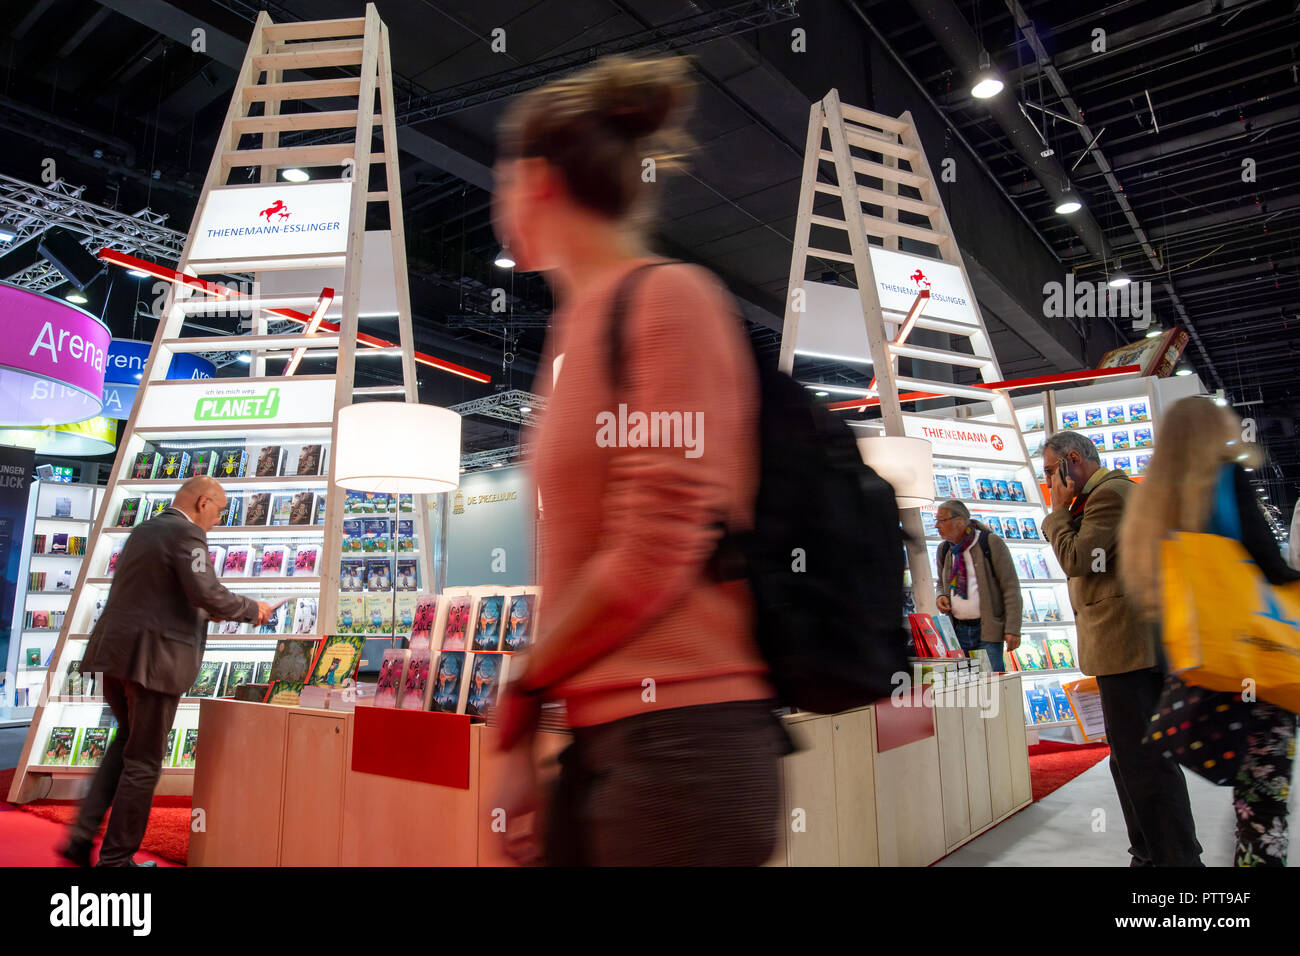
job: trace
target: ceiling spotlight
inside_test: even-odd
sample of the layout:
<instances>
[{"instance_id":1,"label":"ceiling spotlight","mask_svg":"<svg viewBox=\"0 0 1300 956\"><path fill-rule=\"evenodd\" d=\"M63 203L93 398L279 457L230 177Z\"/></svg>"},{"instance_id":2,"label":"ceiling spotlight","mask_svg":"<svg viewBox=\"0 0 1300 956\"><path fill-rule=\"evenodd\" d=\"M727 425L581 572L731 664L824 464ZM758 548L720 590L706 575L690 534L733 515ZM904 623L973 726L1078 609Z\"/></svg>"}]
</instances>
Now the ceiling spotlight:
<instances>
[{"instance_id":1,"label":"ceiling spotlight","mask_svg":"<svg viewBox=\"0 0 1300 956\"><path fill-rule=\"evenodd\" d=\"M1109 280L1108 285L1111 287L1117 288L1125 286L1131 283L1132 279L1122 272L1119 272Z\"/></svg>"},{"instance_id":2,"label":"ceiling spotlight","mask_svg":"<svg viewBox=\"0 0 1300 956\"><path fill-rule=\"evenodd\" d=\"M1054 210L1057 214L1068 215L1078 211L1083 207L1074 191L1067 187L1058 201Z\"/></svg>"},{"instance_id":3,"label":"ceiling spotlight","mask_svg":"<svg viewBox=\"0 0 1300 956\"><path fill-rule=\"evenodd\" d=\"M138 278L146 278L151 277L149 273L136 269L127 269L127 275Z\"/></svg>"},{"instance_id":4,"label":"ceiling spotlight","mask_svg":"<svg viewBox=\"0 0 1300 956\"><path fill-rule=\"evenodd\" d=\"M80 305L88 303L88 299L85 295L78 291L70 291L65 297L69 302Z\"/></svg>"},{"instance_id":5,"label":"ceiling spotlight","mask_svg":"<svg viewBox=\"0 0 1300 956\"><path fill-rule=\"evenodd\" d=\"M529 414L532 410L530 406L521 406L519 411L523 414Z\"/></svg>"},{"instance_id":6,"label":"ceiling spotlight","mask_svg":"<svg viewBox=\"0 0 1300 956\"><path fill-rule=\"evenodd\" d=\"M304 170L297 168L282 170L282 176L286 181L294 183L300 183L308 181L311 177Z\"/></svg>"},{"instance_id":7,"label":"ceiling spotlight","mask_svg":"<svg viewBox=\"0 0 1300 956\"><path fill-rule=\"evenodd\" d=\"M1253 472L1255 468L1247 467L1243 469L1247 472Z\"/></svg>"},{"instance_id":8,"label":"ceiling spotlight","mask_svg":"<svg viewBox=\"0 0 1300 956\"><path fill-rule=\"evenodd\" d=\"M1183 377L1189 376L1193 374L1193 370L1189 367L1184 366L1177 369L1175 373L1176 376Z\"/></svg>"},{"instance_id":9,"label":"ceiling spotlight","mask_svg":"<svg viewBox=\"0 0 1300 956\"><path fill-rule=\"evenodd\" d=\"M990 57L986 50L982 50L979 59L979 67L973 79L971 94L974 98L986 99L994 96L1001 92L1004 86L1003 82L996 71L992 69Z\"/></svg>"},{"instance_id":10,"label":"ceiling spotlight","mask_svg":"<svg viewBox=\"0 0 1300 956\"><path fill-rule=\"evenodd\" d=\"M492 465L493 468L498 468L502 467L502 462L497 461L499 462L493 462Z\"/></svg>"},{"instance_id":11,"label":"ceiling spotlight","mask_svg":"<svg viewBox=\"0 0 1300 956\"><path fill-rule=\"evenodd\" d=\"M494 261L494 265L500 268L507 269L513 269L516 263L510 252L508 245L503 245Z\"/></svg>"},{"instance_id":12,"label":"ceiling spotlight","mask_svg":"<svg viewBox=\"0 0 1300 956\"><path fill-rule=\"evenodd\" d=\"M1145 337L1148 339L1156 338L1160 336L1164 333L1163 329L1157 327L1147 332Z\"/></svg>"},{"instance_id":13,"label":"ceiling spotlight","mask_svg":"<svg viewBox=\"0 0 1300 956\"><path fill-rule=\"evenodd\" d=\"M830 394L826 391L816 391L815 396L820 398L828 396Z\"/></svg>"},{"instance_id":14,"label":"ceiling spotlight","mask_svg":"<svg viewBox=\"0 0 1300 956\"><path fill-rule=\"evenodd\" d=\"M241 354L237 356L237 361L242 364L251 364L252 359L250 355L246 354Z\"/></svg>"}]
</instances>

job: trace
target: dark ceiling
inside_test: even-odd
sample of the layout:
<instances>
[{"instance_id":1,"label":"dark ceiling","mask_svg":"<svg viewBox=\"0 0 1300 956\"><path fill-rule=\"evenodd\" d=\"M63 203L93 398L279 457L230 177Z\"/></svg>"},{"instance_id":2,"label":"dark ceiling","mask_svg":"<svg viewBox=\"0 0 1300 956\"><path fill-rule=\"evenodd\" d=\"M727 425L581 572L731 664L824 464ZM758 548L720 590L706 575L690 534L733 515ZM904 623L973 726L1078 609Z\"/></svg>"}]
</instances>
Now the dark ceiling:
<instances>
[{"instance_id":1,"label":"dark ceiling","mask_svg":"<svg viewBox=\"0 0 1300 956\"><path fill-rule=\"evenodd\" d=\"M716 0L378 0L392 38L413 306L420 348L493 375L491 387L425 371L421 397L443 405L481 396L502 385L530 387L552 301L541 279L496 270L489 207L494 131L508 94L612 49L643 54L676 49L693 55L701 95L690 129L701 146L690 173L665 191L658 241L663 251L713 267L737 295L756 335L770 346L785 296L809 102L836 85L845 101L892 113L913 109L932 158L953 140L964 140L986 172L944 195L1003 368L1018 376L1078 367L1135 332L1098 321L1081 330L1051 329L1042 315L1039 275L1101 278L1118 268L1152 284L1157 318L1194 333L1187 356L1208 386L1220 387L1259 419L1275 462L1276 501L1293 500L1300 472L1294 429L1300 399L1293 381L1300 318L1300 179L1297 175L1300 96L1295 54L1300 18L1286 0L1217 0L1188 4L1133 0L1094 5L1015 0L801 0L795 18L787 2ZM265 6L274 21L357 16L361 0L292 0L271 4L224 0L12 0L6 6L9 40L0 47L0 125L6 140L0 173L38 183L46 157L93 202L130 212L147 206L187 230L255 13ZM967 92L970 43L985 47L1009 86L1000 97L1019 120L1011 130ZM90 294L117 334L151 337L154 325L136 316L134 286L101 278ZM511 425L477 423L466 431L467 452L514 442ZM1069 180L1085 205L1074 217L1056 215L1053 191L1076 160ZM486 290L500 284L511 292L511 328L488 315ZM1019 101L1083 121L1088 130L1030 108L1031 123L1013 107ZM507 30L507 52L492 53L489 35L496 26ZM809 54L791 52L791 29L806 29ZM802 374L849 378L843 369L801 365ZM190 48L194 28L205 29L205 51ZM1242 181L1242 160L1254 160L1255 181ZM1107 52L1093 50L1097 28L1106 31ZM1033 248L1034 268L1016 249Z\"/></svg>"}]
</instances>

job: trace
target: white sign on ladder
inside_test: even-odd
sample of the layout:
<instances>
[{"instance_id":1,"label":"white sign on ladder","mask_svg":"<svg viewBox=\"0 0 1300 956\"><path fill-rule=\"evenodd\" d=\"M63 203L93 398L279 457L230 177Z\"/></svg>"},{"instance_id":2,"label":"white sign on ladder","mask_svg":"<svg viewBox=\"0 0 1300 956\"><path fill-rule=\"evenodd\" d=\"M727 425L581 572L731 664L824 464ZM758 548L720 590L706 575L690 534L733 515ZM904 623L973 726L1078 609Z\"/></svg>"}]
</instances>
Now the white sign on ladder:
<instances>
[{"instance_id":1,"label":"white sign on ladder","mask_svg":"<svg viewBox=\"0 0 1300 956\"><path fill-rule=\"evenodd\" d=\"M242 260L258 257L346 253L353 183L346 181L294 184L274 183L263 185L214 188L210 192L193 233L193 247L188 257L197 260L237 259Z\"/></svg>"}]
</instances>

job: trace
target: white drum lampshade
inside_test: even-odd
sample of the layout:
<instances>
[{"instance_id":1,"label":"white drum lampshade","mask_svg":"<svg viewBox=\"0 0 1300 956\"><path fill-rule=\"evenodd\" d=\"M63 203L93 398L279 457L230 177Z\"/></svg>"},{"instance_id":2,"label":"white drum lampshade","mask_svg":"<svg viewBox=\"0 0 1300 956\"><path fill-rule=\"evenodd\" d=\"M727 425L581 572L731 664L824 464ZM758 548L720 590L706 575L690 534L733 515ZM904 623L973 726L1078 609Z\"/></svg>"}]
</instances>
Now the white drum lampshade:
<instances>
[{"instance_id":1,"label":"white drum lampshade","mask_svg":"<svg viewBox=\"0 0 1300 956\"><path fill-rule=\"evenodd\" d=\"M894 488L899 509L922 507L932 504L934 500L933 460L931 443L926 439L898 436L861 437L857 442L862 459Z\"/></svg>"},{"instance_id":2,"label":"white drum lampshade","mask_svg":"<svg viewBox=\"0 0 1300 956\"><path fill-rule=\"evenodd\" d=\"M402 402L369 402L350 405L340 410L335 459L335 485L351 490L375 492L429 494L454 490L459 486L461 443L461 416L454 411L431 405Z\"/></svg>"}]
</instances>

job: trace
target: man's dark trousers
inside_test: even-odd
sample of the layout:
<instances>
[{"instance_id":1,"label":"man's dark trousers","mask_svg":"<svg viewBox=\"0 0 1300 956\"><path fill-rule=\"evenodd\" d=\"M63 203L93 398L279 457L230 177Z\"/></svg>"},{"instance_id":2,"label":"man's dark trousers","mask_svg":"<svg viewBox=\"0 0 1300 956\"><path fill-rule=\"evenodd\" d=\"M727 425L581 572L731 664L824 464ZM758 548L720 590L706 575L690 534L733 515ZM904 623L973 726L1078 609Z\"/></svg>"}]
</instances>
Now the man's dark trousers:
<instances>
[{"instance_id":1,"label":"man's dark trousers","mask_svg":"<svg viewBox=\"0 0 1300 956\"><path fill-rule=\"evenodd\" d=\"M1163 675L1157 667L1097 677L1107 737L1111 750L1110 767L1125 819L1134 866L1200 866L1201 846L1197 840L1183 770L1174 760L1163 757L1156 748L1139 743L1149 730L1151 715L1156 712L1163 686Z\"/></svg>"},{"instance_id":2,"label":"man's dark trousers","mask_svg":"<svg viewBox=\"0 0 1300 956\"><path fill-rule=\"evenodd\" d=\"M161 773L164 751L179 701L178 696L152 691L132 682L105 675L102 679L104 697L118 723L118 730L93 779L89 792L81 803L78 820L73 829L73 840L91 842L111 805L112 812L100 851L99 862L101 866L129 866L146 830L155 788Z\"/></svg>"}]
</instances>

